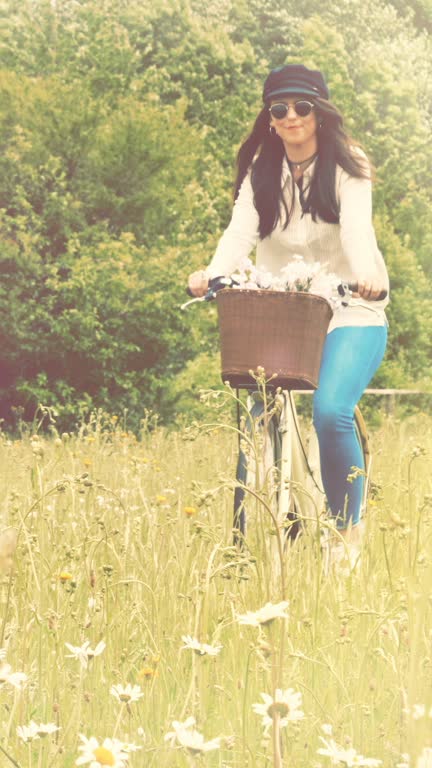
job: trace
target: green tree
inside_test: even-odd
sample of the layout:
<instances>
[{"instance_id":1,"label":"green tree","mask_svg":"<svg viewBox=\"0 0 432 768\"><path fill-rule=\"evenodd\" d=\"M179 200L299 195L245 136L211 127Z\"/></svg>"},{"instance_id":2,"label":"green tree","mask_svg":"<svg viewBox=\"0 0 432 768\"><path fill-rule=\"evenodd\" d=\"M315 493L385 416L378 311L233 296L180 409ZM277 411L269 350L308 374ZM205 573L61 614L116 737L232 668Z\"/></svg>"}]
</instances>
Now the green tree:
<instances>
[{"instance_id":1,"label":"green tree","mask_svg":"<svg viewBox=\"0 0 432 768\"><path fill-rule=\"evenodd\" d=\"M429 139L432 120L432 60L427 29L430 0L410 0L406 6L395 0L331 0L278 3L274 0L218 0L209 9L195 0L103 0L66 1L26 0L19 4L5 0L0 10L0 201L2 354L0 361L0 394L4 415L21 406L29 417L39 401L56 405L65 423L73 423L82 408L94 406L117 410L127 406L137 421L144 405L163 408L167 416L191 407L179 391L188 383L206 384L214 371L216 336L214 309L183 316L179 309L187 273L208 260L231 211L231 185L235 153L261 105L261 84L269 68L291 61L302 61L325 72L333 99L345 115L348 129L361 141L376 165L375 204L378 238L389 265L392 287L390 351L379 375L381 383L419 381L430 368L430 314L432 219L432 151Z\"/></svg>"}]
</instances>

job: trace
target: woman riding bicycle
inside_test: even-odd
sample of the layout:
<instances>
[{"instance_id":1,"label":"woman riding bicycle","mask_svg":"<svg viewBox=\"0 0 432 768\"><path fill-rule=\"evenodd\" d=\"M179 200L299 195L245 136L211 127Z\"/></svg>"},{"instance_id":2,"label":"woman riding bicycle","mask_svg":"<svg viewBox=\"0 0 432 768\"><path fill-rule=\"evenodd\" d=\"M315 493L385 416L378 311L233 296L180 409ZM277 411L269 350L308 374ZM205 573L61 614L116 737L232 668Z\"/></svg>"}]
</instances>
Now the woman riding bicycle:
<instances>
[{"instance_id":1,"label":"woman riding bicycle","mask_svg":"<svg viewBox=\"0 0 432 768\"><path fill-rule=\"evenodd\" d=\"M388 301L388 274L376 241L372 220L371 170L365 154L345 133L342 115L329 100L329 92L322 73L293 63L271 71L264 84L263 106L250 134L239 150L233 214L208 267L189 276L189 289L195 297L206 294L209 278L233 274L256 246L256 265L276 275L300 254L307 263L319 262L347 283L356 285L355 300L335 310L324 347L318 388L314 395L314 424L318 435L322 478L329 506L340 533L354 544L361 539L362 474L352 480L352 467L363 469L363 458L354 427L354 409L383 358L387 339L387 324L384 308Z\"/></svg>"}]
</instances>

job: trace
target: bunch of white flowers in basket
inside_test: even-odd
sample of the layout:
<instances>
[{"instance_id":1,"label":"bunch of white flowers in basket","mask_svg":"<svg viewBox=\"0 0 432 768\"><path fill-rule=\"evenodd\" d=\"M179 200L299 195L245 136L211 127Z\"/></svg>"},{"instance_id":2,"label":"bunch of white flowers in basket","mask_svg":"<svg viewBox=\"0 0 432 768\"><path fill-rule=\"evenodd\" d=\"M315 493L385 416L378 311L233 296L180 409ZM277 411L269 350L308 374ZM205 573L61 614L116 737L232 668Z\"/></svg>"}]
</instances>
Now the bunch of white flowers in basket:
<instances>
[{"instance_id":1,"label":"bunch of white flowers in basket","mask_svg":"<svg viewBox=\"0 0 432 768\"><path fill-rule=\"evenodd\" d=\"M336 275L327 271L327 265L316 262L312 263L306 263L301 255L295 255L292 261L283 268L277 276L261 267L255 266L249 258L245 258L239 268L240 269L230 276L237 283L236 288L253 290L264 289L282 291L299 291L312 293L320 296L328 300L334 300L337 296L337 286L341 283L341 279Z\"/></svg>"}]
</instances>

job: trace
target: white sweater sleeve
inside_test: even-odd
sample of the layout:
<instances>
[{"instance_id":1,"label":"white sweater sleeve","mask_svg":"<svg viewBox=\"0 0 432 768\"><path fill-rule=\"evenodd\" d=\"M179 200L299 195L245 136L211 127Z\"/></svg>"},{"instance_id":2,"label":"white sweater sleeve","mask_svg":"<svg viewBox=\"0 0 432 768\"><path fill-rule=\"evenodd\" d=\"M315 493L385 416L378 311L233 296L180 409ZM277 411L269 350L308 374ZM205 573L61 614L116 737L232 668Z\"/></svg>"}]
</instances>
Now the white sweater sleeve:
<instances>
[{"instance_id":1,"label":"white sweater sleeve","mask_svg":"<svg viewBox=\"0 0 432 768\"><path fill-rule=\"evenodd\" d=\"M339 188L340 218L340 235L343 252L353 274L360 277L372 280L380 270L378 262L380 254L376 241L372 218L372 186L370 178L355 178L342 170L340 175Z\"/></svg>"},{"instance_id":2,"label":"white sweater sleeve","mask_svg":"<svg viewBox=\"0 0 432 768\"><path fill-rule=\"evenodd\" d=\"M220 239L215 253L206 271L210 277L227 276L233 273L239 266L245 257L248 257L256 245L259 238L259 220L258 213L254 205L253 192L249 172L242 184L234 206L231 221Z\"/></svg>"}]
</instances>

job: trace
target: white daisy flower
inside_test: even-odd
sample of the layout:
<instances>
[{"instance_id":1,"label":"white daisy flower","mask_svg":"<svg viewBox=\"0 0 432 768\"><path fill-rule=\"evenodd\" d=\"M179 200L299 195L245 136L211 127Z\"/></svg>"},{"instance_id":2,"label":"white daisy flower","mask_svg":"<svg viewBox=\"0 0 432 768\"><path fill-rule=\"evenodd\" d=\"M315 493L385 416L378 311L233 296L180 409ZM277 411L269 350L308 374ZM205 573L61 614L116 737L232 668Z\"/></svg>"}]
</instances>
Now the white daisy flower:
<instances>
[{"instance_id":1,"label":"white daisy flower","mask_svg":"<svg viewBox=\"0 0 432 768\"><path fill-rule=\"evenodd\" d=\"M28 726L17 726L17 735L25 742L29 742L36 738L42 738L61 729L53 723L45 723L36 724L32 719Z\"/></svg>"},{"instance_id":2,"label":"white daisy flower","mask_svg":"<svg viewBox=\"0 0 432 768\"><path fill-rule=\"evenodd\" d=\"M182 636L182 639L185 644L181 649L190 649L194 651L199 655L203 656L204 655L215 656L219 654L223 646L219 645L215 646L203 643L201 643L196 639L190 636Z\"/></svg>"},{"instance_id":3,"label":"white daisy flower","mask_svg":"<svg viewBox=\"0 0 432 768\"><path fill-rule=\"evenodd\" d=\"M82 754L76 761L75 765L79 766L88 764L92 768L101 768L101 766L109 766L112 768L127 768L129 753L139 748L132 744L125 744L119 740L107 738L100 744L95 737L87 738L83 735L79 735L82 743L78 748Z\"/></svg>"},{"instance_id":4,"label":"white daisy flower","mask_svg":"<svg viewBox=\"0 0 432 768\"><path fill-rule=\"evenodd\" d=\"M337 293L337 286L342 282L340 277L332 273L328 273L328 265L317 263L310 264L305 262L301 255L294 255L291 261L276 275L272 273L254 265L248 257L241 263L238 271L230 276L237 284L233 286L242 289L269 289L279 291L305 291L319 295L336 304L340 304L340 298Z\"/></svg>"},{"instance_id":5,"label":"white daisy flower","mask_svg":"<svg viewBox=\"0 0 432 768\"><path fill-rule=\"evenodd\" d=\"M333 730L332 725L330 724L322 724L321 726L322 730L326 735L331 736L332 736Z\"/></svg>"},{"instance_id":6,"label":"white daisy flower","mask_svg":"<svg viewBox=\"0 0 432 768\"><path fill-rule=\"evenodd\" d=\"M137 701L144 695L139 685L132 685L128 683L126 686L120 685L111 685L110 693L116 697L119 702L124 703L131 703Z\"/></svg>"},{"instance_id":7,"label":"white daisy flower","mask_svg":"<svg viewBox=\"0 0 432 768\"><path fill-rule=\"evenodd\" d=\"M426 746L422 751L422 752L419 756L417 761L416 768L432 768L432 748Z\"/></svg>"},{"instance_id":8,"label":"white daisy flower","mask_svg":"<svg viewBox=\"0 0 432 768\"><path fill-rule=\"evenodd\" d=\"M286 610L289 605L289 601L283 601L277 604L273 604L269 602L263 607L257 611L253 612L249 611L245 614L237 615L237 620L240 624L254 626L267 625L274 621L277 618L289 618Z\"/></svg>"},{"instance_id":9,"label":"white daisy flower","mask_svg":"<svg viewBox=\"0 0 432 768\"><path fill-rule=\"evenodd\" d=\"M135 743L124 742L123 745L123 750L128 753L139 751L142 747L138 745L133 744Z\"/></svg>"},{"instance_id":10,"label":"white daisy flower","mask_svg":"<svg viewBox=\"0 0 432 768\"><path fill-rule=\"evenodd\" d=\"M273 725L273 716L277 711L280 716L280 727L286 727L290 721L298 721L304 717L304 713L301 709L302 701L302 695L298 691L297 693L291 688L284 690L276 689L274 698L266 693L261 693L264 703L256 703L252 705L253 711L262 717L262 724L267 729Z\"/></svg>"},{"instance_id":11,"label":"white daisy flower","mask_svg":"<svg viewBox=\"0 0 432 768\"><path fill-rule=\"evenodd\" d=\"M32 741L35 739L40 738L38 731L38 727L32 719L28 726L17 726L17 729L16 729L18 737L24 742L27 743Z\"/></svg>"},{"instance_id":12,"label":"white daisy flower","mask_svg":"<svg viewBox=\"0 0 432 768\"><path fill-rule=\"evenodd\" d=\"M397 763L395 768L410 768L410 757L408 753L402 753L401 758L401 762Z\"/></svg>"},{"instance_id":13,"label":"white daisy flower","mask_svg":"<svg viewBox=\"0 0 432 768\"><path fill-rule=\"evenodd\" d=\"M25 673L17 672L12 672L11 664L3 663L0 666L0 686L5 683L9 684L16 688L21 688L27 680L27 676Z\"/></svg>"},{"instance_id":14,"label":"white daisy flower","mask_svg":"<svg viewBox=\"0 0 432 768\"><path fill-rule=\"evenodd\" d=\"M342 763L347 768L358 768L362 767L369 768L377 768L383 761L372 758L367 758L360 754L353 748L346 749L337 744L333 739L327 740L320 736L321 741L324 743L325 747L317 750L318 754L326 756L330 758L333 764Z\"/></svg>"},{"instance_id":15,"label":"white daisy flower","mask_svg":"<svg viewBox=\"0 0 432 768\"><path fill-rule=\"evenodd\" d=\"M182 747L188 750L190 754L194 755L221 748L221 738L219 737L206 742L204 740L204 736L197 731L194 727L196 722L194 717L189 717L185 722L173 721L172 725L175 731L167 733L165 737L165 741L169 741L173 747L176 742Z\"/></svg>"},{"instance_id":16,"label":"white daisy flower","mask_svg":"<svg viewBox=\"0 0 432 768\"><path fill-rule=\"evenodd\" d=\"M40 723L37 727L39 736L42 737L49 735L61 729L58 726L53 723Z\"/></svg>"},{"instance_id":17,"label":"white daisy flower","mask_svg":"<svg viewBox=\"0 0 432 768\"><path fill-rule=\"evenodd\" d=\"M416 720L422 719L426 714L426 710L425 705L421 704L414 704L412 708L411 714L413 719Z\"/></svg>"},{"instance_id":18,"label":"white daisy flower","mask_svg":"<svg viewBox=\"0 0 432 768\"><path fill-rule=\"evenodd\" d=\"M85 669L88 665L89 660L101 654L104 650L106 646L105 641L100 641L97 646L93 649L90 648L90 641L86 641L81 647L72 645L68 643L65 643L66 647L72 652L66 656L69 658L77 658Z\"/></svg>"}]
</instances>

